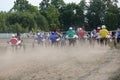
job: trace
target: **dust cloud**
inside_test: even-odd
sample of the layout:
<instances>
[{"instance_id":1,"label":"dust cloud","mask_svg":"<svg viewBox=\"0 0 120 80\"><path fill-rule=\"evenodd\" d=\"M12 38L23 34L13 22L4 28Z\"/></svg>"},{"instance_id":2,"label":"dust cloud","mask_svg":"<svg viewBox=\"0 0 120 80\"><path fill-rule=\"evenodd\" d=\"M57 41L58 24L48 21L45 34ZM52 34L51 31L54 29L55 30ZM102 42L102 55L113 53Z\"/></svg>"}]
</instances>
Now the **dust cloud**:
<instances>
[{"instance_id":1,"label":"dust cloud","mask_svg":"<svg viewBox=\"0 0 120 80\"><path fill-rule=\"evenodd\" d=\"M99 69L101 72L101 69L105 68L105 69L109 67L106 67L107 64L112 65L117 63L113 62L112 64L110 63L114 58L115 57L119 55L116 52L116 56L113 57L112 52L108 47L102 47L98 45L95 45L94 47L87 44L81 46L79 43L78 45L74 46L63 46L65 47L57 46L38 46L38 45L33 48L32 45L30 45L26 46L26 49L20 48L16 50L9 46L1 47L0 48L0 80L82 80L93 80L90 77L96 74L97 76L94 76L94 80L103 80L107 80L108 77L104 76L102 76L102 79L100 78L95 78L96 77L97 77L99 73ZM111 76L110 75L111 72L103 70L103 73L105 73L109 72L107 76ZM118 69L118 67L116 64L116 69L112 71L114 71ZM112 54L112 58L111 56Z\"/></svg>"}]
</instances>

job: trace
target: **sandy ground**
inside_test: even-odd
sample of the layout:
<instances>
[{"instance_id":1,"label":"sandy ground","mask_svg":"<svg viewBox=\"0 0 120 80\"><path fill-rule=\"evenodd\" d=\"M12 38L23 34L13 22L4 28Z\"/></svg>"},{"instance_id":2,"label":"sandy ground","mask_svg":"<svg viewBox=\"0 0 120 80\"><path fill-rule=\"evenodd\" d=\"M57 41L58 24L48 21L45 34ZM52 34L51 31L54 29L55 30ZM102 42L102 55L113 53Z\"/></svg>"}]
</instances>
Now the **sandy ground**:
<instances>
[{"instance_id":1,"label":"sandy ground","mask_svg":"<svg viewBox=\"0 0 120 80\"><path fill-rule=\"evenodd\" d=\"M26 48L24 51L22 48L17 50L12 49L9 45L3 46L1 43L0 48L0 80L110 80L110 78L120 67L120 52L116 50L110 50L110 48L108 47L102 47L98 45L93 46L95 47L90 46L87 44L80 46L80 44L76 46L56 47L49 47L51 46L46 47L40 46L35 46L33 49L31 44L26 46ZM5 42L8 40L3 40L1 41Z\"/></svg>"}]
</instances>

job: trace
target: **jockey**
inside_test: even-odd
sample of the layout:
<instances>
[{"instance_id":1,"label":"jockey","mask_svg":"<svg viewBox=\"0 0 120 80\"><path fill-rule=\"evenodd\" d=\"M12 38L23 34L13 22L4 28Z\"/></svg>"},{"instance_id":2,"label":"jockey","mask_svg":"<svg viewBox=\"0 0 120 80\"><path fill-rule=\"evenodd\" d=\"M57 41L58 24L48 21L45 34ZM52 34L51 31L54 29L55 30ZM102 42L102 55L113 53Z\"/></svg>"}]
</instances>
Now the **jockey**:
<instances>
[{"instance_id":1,"label":"jockey","mask_svg":"<svg viewBox=\"0 0 120 80\"><path fill-rule=\"evenodd\" d=\"M40 33L37 33L36 37L36 41L39 42L41 42L43 38L41 34L40 36Z\"/></svg>"},{"instance_id":2,"label":"jockey","mask_svg":"<svg viewBox=\"0 0 120 80\"><path fill-rule=\"evenodd\" d=\"M119 43L120 43L120 28L118 28L116 32L116 42Z\"/></svg>"},{"instance_id":3,"label":"jockey","mask_svg":"<svg viewBox=\"0 0 120 80\"><path fill-rule=\"evenodd\" d=\"M96 29L93 29L92 32L92 37L95 41L96 39L97 36L95 35L97 34Z\"/></svg>"},{"instance_id":4,"label":"jockey","mask_svg":"<svg viewBox=\"0 0 120 80\"><path fill-rule=\"evenodd\" d=\"M56 33L56 35L59 37L55 40L57 41L60 41L62 37L62 35L59 28L58 30L57 28Z\"/></svg>"},{"instance_id":5,"label":"jockey","mask_svg":"<svg viewBox=\"0 0 120 80\"><path fill-rule=\"evenodd\" d=\"M96 35L97 42L99 45L100 39L100 29L102 28L98 27L97 26Z\"/></svg>"},{"instance_id":6,"label":"jockey","mask_svg":"<svg viewBox=\"0 0 120 80\"><path fill-rule=\"evenodd\" d=\"M107 38L108 34L109 34L108 30L107 30L105 25L102 25L102 29L100 30L100 34L101 38Z\"/></svg>"},{"instance_id":7,"label":"jockey","mask_svg":"<svg viewBox=\"0 0 120 80\"><path fill-rule=\"evenodd\" d=\"M96 33L99 33L101 28L99 27L97 27Z\"/></svg>"},{"instance_id":8,"label":"jockey","mask_svg":"<svg viewBox=\"0 0 120 80\"><path fill-rule=\"evenodd\" d=\"M102 44L105 42L105 46L107 44L108 40L107 40L109 33L109 31L107 30L105 25L102 25L102 29L100 31L101 40L100 38L101 45Z\"/></svg>"},{"instance_id":9,"label":"jockey","mask_svg":"<svg viewBox=\"0 0 120 80\"><path fill-rule=\"evenodd\" d=\"M76 40L77 36L76 38L76 34L75 29L74 31L72 27L70 27L66 34L67 36L68 41L69 39L69 45L73 44L74 47Z\"/></svg>"},{"instance_id":10,"label":"jockey","mask_svg":"<svg viewBox=\"0 0 120 80\"><path fill-rule=\"evenodd\" d=\"M79 28L77 32L79 37L82 39L84 39L85 35L85 33L84 29L80 28Z\"/></svg>"},{"instance_id":11,"label":"jockey","mask_svg":"<svg viewBox=\"0 0 120 80\"><path fill-rule=\"evenodd\" d=\"M53 44L54 41L55 43L58 38L58 35L54 32L52 32L49 37L49 38Z\"/></svg>"},{"instance_id":12,"label":"jockey","mask_svg":"<svg viewBox=\"0 0 120 80\"><path fill-rule=\"evenodd\" d=\"M12 37L9 42L10 45L19 45L21 42L22 41L17 39L19 38L16 38L14 34L12 34Z\"/></svg>"},{"instance_id":13,"label":"jockey","mask_svg":"<svg viewBox=\"0 0 120 80\"><path fill-rule=\"evenodd\" d=\"M68 39L74 39L74 38L76 34L75 29L74 31L72 27L70 27L66 34Z\"/></svg>"}]
</instances>

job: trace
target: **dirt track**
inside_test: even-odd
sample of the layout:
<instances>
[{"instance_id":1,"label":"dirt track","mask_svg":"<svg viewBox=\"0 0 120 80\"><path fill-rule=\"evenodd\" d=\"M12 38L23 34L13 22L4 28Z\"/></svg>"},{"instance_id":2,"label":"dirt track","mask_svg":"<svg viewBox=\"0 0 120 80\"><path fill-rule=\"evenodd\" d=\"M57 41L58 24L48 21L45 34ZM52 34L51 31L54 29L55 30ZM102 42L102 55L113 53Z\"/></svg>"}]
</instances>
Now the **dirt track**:
<instances>
[{"instance_id":1,"label":"dirt track","mask_svg":"<svg viewBox=\"0 0 120 80\"><path fill-rule=\"evenodd\" d=\"M96 47L90 47L90 46L86 44L87 45L79 46L80 45L73 47L62 47L64 48L58 47L45 47L37 46L34 48L27 46L25 51L22 49L15 51L17 50L12 50L11 48L7 47L6 51L5 49L1 47L0 51L0 80L109 80L109 78L114 72L120 68L120 56L119 52L115 51L116 50L111 50L107 47L103 47L96 45L94 46Z\"/></svg>"}]
</instances>

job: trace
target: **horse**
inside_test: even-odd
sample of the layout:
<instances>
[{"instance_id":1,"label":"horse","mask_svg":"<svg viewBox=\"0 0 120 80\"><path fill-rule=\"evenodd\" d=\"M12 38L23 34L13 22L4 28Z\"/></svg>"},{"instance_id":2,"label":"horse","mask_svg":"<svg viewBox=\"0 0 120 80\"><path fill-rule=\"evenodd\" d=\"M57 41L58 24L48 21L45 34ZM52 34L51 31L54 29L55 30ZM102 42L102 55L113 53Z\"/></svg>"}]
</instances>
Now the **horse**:
<instances>
[{"instance_id":1,"label":"horse","mask_svg":"<svg viewBox=\"0 0 120 80\"><path fill-rule=\"evenodd\" d=\"M73 45L74 47L78 38L78 35L74 35L73 38L68 38L69 44L69 46Z\"/></svg>"}]
</instances>

